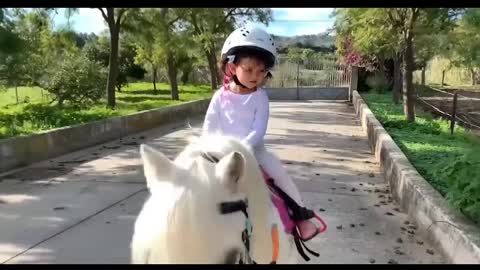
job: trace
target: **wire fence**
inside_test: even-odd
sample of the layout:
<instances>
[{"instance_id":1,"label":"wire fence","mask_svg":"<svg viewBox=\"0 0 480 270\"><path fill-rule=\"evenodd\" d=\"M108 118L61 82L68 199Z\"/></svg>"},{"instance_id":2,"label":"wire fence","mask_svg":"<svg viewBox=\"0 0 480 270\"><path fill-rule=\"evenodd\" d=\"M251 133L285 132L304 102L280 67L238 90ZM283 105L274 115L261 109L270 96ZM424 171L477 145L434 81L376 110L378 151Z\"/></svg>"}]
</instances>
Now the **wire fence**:
<instances>
[{"instance_id":1,"label":"wire fence","mask_svg":"<svg viewBox=\"0 0 480 270\"><path fill-rule=\"evenodd\" d=\"M441 89L433 87L429 87L428 90L418 91L417 98L421 105L428 110L447 119L449 119L451 123L450 129L452 134L454 132L454 128L456 124L460 125L468 130L480 131L480 92L462 89Z\"/></svg>"}]
</instances>

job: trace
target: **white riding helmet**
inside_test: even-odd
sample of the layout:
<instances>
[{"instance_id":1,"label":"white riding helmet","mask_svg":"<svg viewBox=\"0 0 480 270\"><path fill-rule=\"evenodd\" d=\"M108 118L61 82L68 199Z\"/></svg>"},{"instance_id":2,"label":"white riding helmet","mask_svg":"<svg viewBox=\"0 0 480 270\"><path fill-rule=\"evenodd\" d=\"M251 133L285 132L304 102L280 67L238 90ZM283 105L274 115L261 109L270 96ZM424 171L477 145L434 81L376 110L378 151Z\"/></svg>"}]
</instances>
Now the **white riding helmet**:
<instances>
[{"instance_id":1,"label":"white riding helmet","mask_svg":"<svg viewBox=\"0 0 480 270\"><path fill-rule=\"evenodd\" d=\"M227 38L222 48L221 54L221 58L224 59L234 49L240 47L255 47L266 51L272 54L274 62L275 60L276 52L276 48L272 36L265 31L257 27L253 26L244 26L233 31Z\"/></svg>"}]
</instances>

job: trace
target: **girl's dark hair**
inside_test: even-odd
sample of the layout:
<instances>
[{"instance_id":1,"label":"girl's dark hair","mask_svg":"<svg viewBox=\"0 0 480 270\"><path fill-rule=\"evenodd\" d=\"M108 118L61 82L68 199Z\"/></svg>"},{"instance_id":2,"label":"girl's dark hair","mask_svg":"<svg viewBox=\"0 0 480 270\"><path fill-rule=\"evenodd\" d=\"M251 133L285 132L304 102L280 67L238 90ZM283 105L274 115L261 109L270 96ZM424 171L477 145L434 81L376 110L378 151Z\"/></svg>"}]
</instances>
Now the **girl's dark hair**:
<instances>
[{"instance_id":1,"label":"girl's dark hair","mask_svg":"<svg viewBox=\"0 0 480 270\"><path fill-rule=\"evenodd\" d=\"M269 69L273 67L275 62L275 58L274 55L266 50L257 47L251 46L243 46L241 47L233 48L224 55L220 62L220 68L225 74L225 70L228 60L226 56L233 55L235 56L233 63L238 64L242 58L252 58L260 61L264 64L266 69Z\"/></svg>"}]
</instances>

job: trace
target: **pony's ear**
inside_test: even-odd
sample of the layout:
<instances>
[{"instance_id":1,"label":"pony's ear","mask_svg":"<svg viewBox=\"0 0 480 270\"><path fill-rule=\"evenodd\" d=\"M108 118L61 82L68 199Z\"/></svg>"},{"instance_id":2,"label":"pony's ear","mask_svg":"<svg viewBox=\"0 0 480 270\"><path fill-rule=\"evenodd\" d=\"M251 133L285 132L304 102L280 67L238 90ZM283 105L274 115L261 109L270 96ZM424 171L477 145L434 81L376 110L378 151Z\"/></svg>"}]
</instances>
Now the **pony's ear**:
<instances>
[{"instance_id":1,"label":"pony's ear","mask_svg":"<svg viewBox=\"0 0 480 270\"><path fill-rule=\"evenodd\" d=\"M145 144L140 144L140 152L143 163L144 168L144 172L146 179L148 188L151 188L153 183L157 181L171 181L174 173L175 165L165 155L149 146Z\"/></svg>"},{"instance_id":2,"label":"pony's ear","mask_svg":"<svg viewBox=\"0 0 480 270\"><path fill-rule=\"evenodd\" d=\"M187 139L188 144L195 143L197 140L198 142L199 137L201 137L202 131L201 129L193 128L188 120L187 125L187 130L188 132L186 136L186 141Z\"/></svg>"},{"instance_id":3,"label":"pony's ear","mask_svg":"<svg viewBox=\"0 0 480 270\"><path fill-rule=\"evenodd\" d=\"M220 160L216 166L216 175L227 188L227 189L233 193L236 193L238 190L238 183L241 178L245 172L245 158L240 152L234 152L227 155Z\"/></svg>"}]
</instances>

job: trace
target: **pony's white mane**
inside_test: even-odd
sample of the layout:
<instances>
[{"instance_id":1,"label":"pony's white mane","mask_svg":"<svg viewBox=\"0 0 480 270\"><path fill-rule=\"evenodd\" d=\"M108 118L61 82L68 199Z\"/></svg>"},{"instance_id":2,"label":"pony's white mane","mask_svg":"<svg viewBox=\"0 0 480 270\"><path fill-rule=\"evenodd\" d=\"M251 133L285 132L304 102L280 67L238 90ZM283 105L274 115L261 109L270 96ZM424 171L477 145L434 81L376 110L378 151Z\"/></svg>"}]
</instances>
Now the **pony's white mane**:
<instances>
[{"instance_id":1,"label":"pony's white mane","mask_svg":"<svg viewBox=\"0 0 480 270\"><path fill-rule=\"evenodd\" d=\"M270 230L272 206L268 189L264 183L257 161L248 146L233 138L219 135L206 135L199 137L190 138L190 143L172 163L162 154L142 144L141 150L147 181L151 194L137 220L132 245L132 262L137 263L153 262L162 263L220 263L227 249L242 249L241 232L244 228L245 218L241 212L223 215L218 212L218 203L248 198L248 211L253 230L250 244L252 258L259 263L269 263L272 255L272 246ZM244 169L237 180L226 185L225 180L229 175L222 175L224 163L235 152L241 153L244 164ZM202 153L208 153L221 161L217 164L212 163L202 157Z\"/></svg>"}]
</instances>

